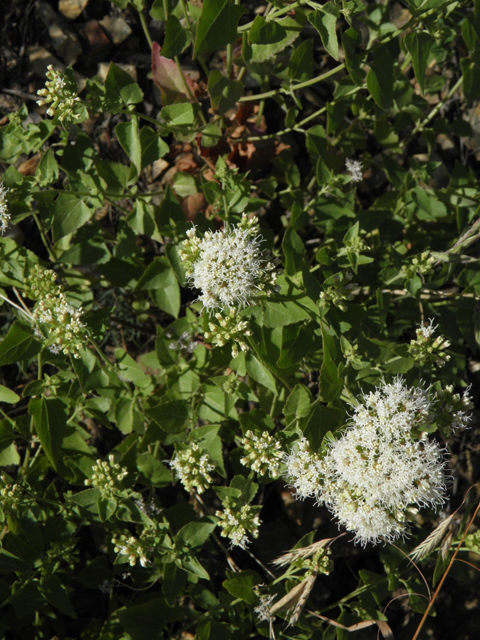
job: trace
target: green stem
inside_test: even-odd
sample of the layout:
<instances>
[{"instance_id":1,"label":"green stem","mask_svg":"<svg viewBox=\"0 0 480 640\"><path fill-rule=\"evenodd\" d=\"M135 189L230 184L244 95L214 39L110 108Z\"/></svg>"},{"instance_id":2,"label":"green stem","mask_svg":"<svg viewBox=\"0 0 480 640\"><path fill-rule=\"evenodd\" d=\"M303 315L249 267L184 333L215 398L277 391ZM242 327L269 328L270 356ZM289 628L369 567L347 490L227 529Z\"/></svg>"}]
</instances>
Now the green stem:
<instances>
[{"instance_id":1,"label":"green stem","mask_svg":"<svg viewBox=\"0 0 480 640\"><path fill-rule=\"evenodd\" d=\"M39 231L44 245L47 251L52 262L56 262L57 259L55 253L48 240L44 231L43 225L37 213L33 211L33 216L37 225Z\"/></svg>"},{"instance_id":2,"label":"green stem","mask_svg":"<svg viewBox=\"0 0 480 640\"><path fill-rule=\"evenodd\" d=\"M277 11L273 11L268 14L265 19L268 21L279 18L281 16L291 12L296 8L309 3L309 0L298 0L290 4L286 7ZM253 23L253 21L239 27L237 32L242 33L249 30Z\"/></svg>"},{"instance_id":3,"label":"green stem","mask_svg":"<svg viewBox=\"0 0 480 640\"><path fill-rule=\"evenodd\" d=\"M141 25L148 43L151 50L153 49L153 43L149 30L145 15L144 16L143 10L139 10L138 12L139 14Z\"/></svg>"},{"instance_id":4,"label":"green stem","mask_svg":"<svg viewBox=\"0 0 480 640\"><path fill-rule=\"evenodd\" d=\"M439 112L452 97L460 87L463 82L463 76L461 76L450 90L445 98L435 106L435 107L422 122L418 124L412 132L407 140L407 142L411 139L418 133L422 131L425 127Z\"/></svg>"},{"instance_id":5,"label":"green stem","mask_svg":"<svg viewBox=\"0 0 480 640\"><path fill-rule=\"evenodd\" d=\"M283 87L262 93L250 96L245 96L240 99L239 102L244 102L268 98L283 93L288 94L292 91L299 90L311 86L332 76L345 69L345 64L342 63L333 69L307 81L293 85L287 89Z\"/></svg>"}]
</instances>

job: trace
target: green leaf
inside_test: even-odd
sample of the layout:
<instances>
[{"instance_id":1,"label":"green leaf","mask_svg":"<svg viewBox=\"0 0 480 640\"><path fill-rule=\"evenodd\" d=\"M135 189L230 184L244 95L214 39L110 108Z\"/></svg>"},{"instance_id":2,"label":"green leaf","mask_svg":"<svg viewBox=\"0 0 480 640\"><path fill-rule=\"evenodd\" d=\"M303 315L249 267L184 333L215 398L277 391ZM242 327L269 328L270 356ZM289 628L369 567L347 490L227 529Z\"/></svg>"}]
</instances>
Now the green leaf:
<instances>
[{"instance_id":1,"label":"green leaf","mask_svg":"<svg viewBox=\"0 0 480 640\"><path fill-rule=\"evenodd\" d=\"M297 48L291 58L288 67L288 74L290 78L299 82L307 81L313 77L313 39L309 39L302 42Z\"/></svg>"},{"instance_id":2,"label":"green leaf","mask_svg":"<svg viewBox=\"0 0 480 640\"><path fill-rule=\"evenodd\" d=\"M141 168L142 170L147 166L153 163L164 156L169 150L168 144L161 138L159 134L150 127L146 126L141 129L140 134L141 156Z\"/></svg>"},{"instance_id":3,"label":"green leaf","mask_svg":"<svg viewBox=\"0 0 480 640\"><path fill-rule=\"evenodd\" d=\"M251 28L248 37L244 37L243 52L243 56L247 62L262 62L274 56L282 51L293 42L299 35L303 25L298 21L288 16L280 20L274 21L268 21L260 15L257 15ZM300 20L300 13L297 18Z\"/></svg>"},{"instance_id":4,"label":"green leaf","mask_svg":"<svg viewBox=\"0 0 480 640\"><path fill-rule=\"evenodd\" d=\"M189 34L186 28L182 26L179 19L171 13L165 23L165 38L162 50L162 55L167 58L173 58L176 56L180 55L188 44L189 40Z\"/></svg>"},{"instance_id":5,"label":"green leaf","mask_svg":"<svg viewBox=\"0 0 480 640\"><path fill-rule=\"evenodd\" d=\"M95 161L95 166L99 175L106 183L109 191L115 193L119 194L123 193L128 184L129 168L125 165L116 162L103 160L96 158Z\"/></svg>"},{"instance_id":6,"label":"green leaf","mask_svg":"<svg viewBox=\"0 0 480 640\"><path fill-rule=\"evenodd\" d=\"M33 568L28 564L22 560L6 550L3 547L0 551L0 572L4 573L17 572L28 572Z\"/></svg>"},{"instance_id":7,"label":"green leaf","mask_svg":"<svg viewBox=\"0 0 480 640\"><path fill-rule=\"evenodd\" d=\"M313 400L312 394L308 388L302 384L297 384L291 392L286 401L284 408L284 412L285 416L290 415L302 417L306 417L310 413Z\"/></svg>"},{"instance_id":8,"label":"green leaf","mask_svg":"<svg viewBox=\"0 0 480 640\"><path fill-rule=\"evenodd\" d=\"M184 610L180 607L169 607L164 598L157 597L143 603L135 605L131 605L127 608L117 609L117 615L125 631L135 640L163 640L164 636L162 629L170 623L182 620L184 616Z\"/></svg>"},{"instance_id":9,"label":"green leaf","mask_svg":"<svg viewBox=\"0 0 480 640\"><path fill-rule=\"evenodd\" d=\"M247 12L245 8L235 4L233 0L205 0L203 6L203 10L198 23L193 57L195 58L200 54L219 49L230 43L234 42L238 38L237 31L238 23L241 16Z\"/></svg>"},{"instance_id":10,"label":"green leaf","mask_svg":"<svg viewBox=\"0 0 480 640\"><path fill-rule=\"evenodd\" d=\"M37 433L43 448L49 460L55 469L65 474L66 469L63 462L62 447L62 442L67 430L67 418L65 405L61 400L54 398L32 398L29 404L29 412L33 417Z\"/></svg>"},{"instance_id":11,"label":"green leaf","mask_svg":"<svg viewBox=\"0 0 480 640\"><path fill-rule=\"evenodd\" d=\"M183 431L189 416L190 403L185 400L173 400L175 401L165 402L157 406L145 410L146 415L152 418L161 429L169 433L179 433Z\"/></svg>"},{"instance_id":12,"label":"green leaf","mask_svg":"<svg viewBox=\"0 0 480 640\"><path fill-rule=\"evenodd\" d=\"M235 80L231 80L222 74L219 69L215 69L210 72L208 83L208 89L213 109L218 111L222 115L234 106L243 95L244 87L243 83Z\"/></svg>"},{"instance_id":13,"label":"green leaf","mask_svg":"<svg viewBox=\"0 0 480 640\"><path fill-rule=\"evenodd\" d=\"M376 50L370 65L370 69L367 75L367 86L374 100L382 109L389 110L394 107L393 96L394 76L394 61L387 46L383 45Z\"/></svg>"},{"instance_id":14,"label":"green leaf","mask_svg":"<svg viewBox=\"0 0 480 640\"><path fill-rule=\"evenodd\" d=\"M143 92L139 86L127 72L123 70L112 62L105 80L105 98L107 105L107 110L112 111L114 103L119 103L127 106L142 103L144 96Z\"/></svg>"},{"instance_id":15,"label":"green leaf","mask_svg":"<svg viewBox=\"0 0 480 640\"><path fill-rule=\"evenodd\" d=\"M145 453L138 455L136 461L137 468L147 480L151 484L155 486L164 486L171 485L172 481L172 475L170 469L165 466L160 460L157 460L153 454L146 452Z\"/></svg>"},{"instance_id":16,"label":"green leaf","mask_svg":"<svg viewBox=\"0 0 480 640\"><path fill-rule=\"evenodd\" d=\"M65 587L55 575L51 575L42 579L40 589L47 601L62 613L73 618L77 617Z\"/></svg>"},{"instance_id":17,"label":"green leaf","mask_svg":"<svg viewBox=\"0 0 480 640\"><path fill-rule=\"evenodd\" d=\"M283 328L281 353L277 363L280 368L287 368L301 362L301 360L307 356L313 344L313 338L311 325L306 327L297 325L290 325Z\"/></svg>"},{"instance_id":18,"label":"green leaf","mask_svg":"<svg viewBox=\"0 0 480 640\"><path fill-rule=\"evenodd\" d=\"M109 520L113 516L117 509L117 500L114 498L108 498L101 496L98 499L98 511L101 522L105 522Z\"/></svg>"},{"instance_id":19,"label":"green leaf","mask_svg":"<svg viewBox=\"0 0 480 640\"><path fill-rule=\"evenodd\" d=\"M329 402L339 397L343 388L343 382L338 373L338 364L341 360L341 350L339 342L332 329L323 322L321 323L323 342L324 358L320 374L319 393L320 397L323 402Z\"/></svg>"},{"instance_id":20,"label":"green leaf","mask_svg":"<svg viewBox=\"0 0 480 640\"><path fill-rule=\"evenodd\" d=\"M36 176L39 180L39 186L46 186L54 181L58 178L59 172L58 164L55 158L54 151L49 148L43 156L39 164L36 172Z\"/></svg>"},{"instance_id":21,"label":"green leaf","mask_svg":"<svg viewBox=\"0 0 480 640\"><path fill-rule=\"evenodd\" d=\"M290 227L286 231L282 244L282 248L285 256L285 270L288 275L293 275L302 270L303 266L303 261L305 252L305 248L303 242L297 232Z\"/></svg>"},{"instance_id":22,"label":"green leaf","mask_svg":"<svg viewBox=\"0 0 480 640\"><path fill-rule=\"evenodd\" d=\"M278 394L276 380L274 376L265 366L265 365L250 352L248 352L246 356L246 368L249 375L260 384L261 384L271 391L276 395Z\"/></svg>"},{"instance_id":23,"label":"green leaf","mask_svg":"<svg viewBox=\"0 0 480 640\"><path fill-rule=\"evenodd\" d=\"M223 585L228 592L236 598L239 598L251 605L258 603L258 596L254 590L254 586L261 584L261 578L255 571L247 570L236 574L231 578L223 582Z\"/></svg>"},{"instance_id":24,"label":"green leaf","mask_svg":"<svg viewBox=\"0 0 480 640\"><path fill-rule=\"evenodd\" d=\"M201 106L196 103L195 104L185 103L181 103L179 104L174 104L166 106L160 111L160 117L165 121L167 125L173 125L176 127L187 127L192 125L195 123L197 114Z\"/></svg>"},{"instance_id":25,"label":"green leaf","mask_svg":"<svg viewBox=\"0 0 480 640\"><path fill-rule=\"evenodd\" d=\"M121 145L136 168L138 173L140 173L142 168L142 149L139 131L139 125L138 116L134 115L129 122L123 123L119 123L115 128L116 135Z\"/></svg>"},{"instance_id":26,"label":"green leaf","mask_svg":"<svg viewBox=\"0 0 480 640\"><path fill-rule=\"evenodd\" d=\"M6 337L0 343L0 366L14 363L29 359L37 354L41 351L42 343L35 339L32 333L21 325L15 322L10 329Z\"/></svg>"},{"instance_id":27,"label":"green leaf","mask_svg":"<svg viewBox=\"0 0 480 640\"><path fill-rule=\"evenodd\" d=\"M424 94L425 82L425 71L427 66L428 58L433 39L428 33L424 32L419 33L415 32L409 32L405 37L405 44L408 51L411 55L416 79L420 87L422 95Z\"/></svg>"},{"instance_id":28,"label":"green leaf","mask_svg":"<svg viewBox=\"0 0 480 640\"><path fill-rule=\"evenodd\" d=\"M87 205L84 199L72 193L64 192L57 199L54 204L53 235L54 233L55 242L65 236L73 233L91 219L95 212L95 209Z\"/></svg>"},{"instance_id":29,"label":"green leaf","mask_svg":"<svg viewBox=\"0 0 480 640\"><path fill-rule=\"evenodd\" d=\"M309 22L316 28L320 35L324 47L331 56L337 61L339 60L339 51L338 40L336 32L336 23L340 13L338 8L331 2L327 2L321 9L311 12L308 16Z\"/></svg>"},{"instance_id":30,"label":"green leaf","mask_svg":"<svg viewBox=\"0 0 480 640\"><path fill-rule=\"evenodd\" d=\"M192 548L198 547L203 545L217 526L216 523L205 517L187 524L177 533L176 538L181 540L188 546Z\"/></svg>"}]
</instances>

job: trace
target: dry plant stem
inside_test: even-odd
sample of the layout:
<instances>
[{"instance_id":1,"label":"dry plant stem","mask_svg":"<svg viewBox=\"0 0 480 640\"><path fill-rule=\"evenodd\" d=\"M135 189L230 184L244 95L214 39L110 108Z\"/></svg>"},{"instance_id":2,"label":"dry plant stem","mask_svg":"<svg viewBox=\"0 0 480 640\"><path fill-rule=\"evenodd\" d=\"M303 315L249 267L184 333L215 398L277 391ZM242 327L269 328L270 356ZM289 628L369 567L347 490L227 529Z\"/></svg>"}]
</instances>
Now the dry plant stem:
<instances>
[{"instance_id":1,"label":"dry plant stem","mask_svg":"<svg viewBox=\"0 0 480 640\"><path fill-rule=\"evenodd\" d=\"M415 634L411 640L417 640L425 622L437 598L449 572L452 567L460 548L464 541L467 535L469 530L475 519L480 508L480 501L463 535L458 547L457 547L445 572L441 579L437 588L424 614Z\"/></svg>"},{"instance_id":2,"label":"dry plant stem","mask_svg":"<svg viewBox=\"0 0 480 640\"><path fill-rule=\"evenodd\" d=\"M23 308L18 305L10 300L6 297L4 295L0 294L0 298L2 299L21 312L27 316L30 322L33 318L31 314L26 312Z\"/></svg>"}]
</instances>

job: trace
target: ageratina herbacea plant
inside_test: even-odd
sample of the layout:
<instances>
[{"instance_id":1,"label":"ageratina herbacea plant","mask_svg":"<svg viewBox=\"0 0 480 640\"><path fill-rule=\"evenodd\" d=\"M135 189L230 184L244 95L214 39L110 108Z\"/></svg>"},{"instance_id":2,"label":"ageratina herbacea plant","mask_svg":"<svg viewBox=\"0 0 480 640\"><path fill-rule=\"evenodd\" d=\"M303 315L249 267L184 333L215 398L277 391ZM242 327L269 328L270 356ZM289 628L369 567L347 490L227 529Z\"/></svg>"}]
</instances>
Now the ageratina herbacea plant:
<instances>
[{"instance_id":1,"label":"ageratina herbacea plant","mask_svg":"<svg viewBox=\"0 0 480 640\"><path fill-rule=\"evenodd\" d=\"M54 13L68 16L59 33L41 2L21 14L7 1L8 63L3 70L0 134L0 640L216 640L332 640L337 637L473 638L480 618L479 453L480 335L478 86L480 4L441 1L395 3L219 0L114 0L110 2L55 3Z\"/></svg>"}]
</instances>

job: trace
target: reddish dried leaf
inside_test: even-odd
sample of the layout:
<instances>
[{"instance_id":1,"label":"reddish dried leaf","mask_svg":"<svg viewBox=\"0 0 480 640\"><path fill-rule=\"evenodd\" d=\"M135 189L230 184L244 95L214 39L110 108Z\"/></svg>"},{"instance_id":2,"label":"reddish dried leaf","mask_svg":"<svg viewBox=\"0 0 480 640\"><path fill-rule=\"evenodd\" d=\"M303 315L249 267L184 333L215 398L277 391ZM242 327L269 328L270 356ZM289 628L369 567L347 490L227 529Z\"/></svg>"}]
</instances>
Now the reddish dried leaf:
<instances>
[{"instance_id":1,"label":"reddish dried leaf","mask_svg":"<svg viewBox=\"0 0 480 640\"><path fill-rule=\"evenodd\" d=\"M160 55L161 49L160 44L153 42L152 62L153 78L155 83L159 88L161 92L162 100L163 105L182 102L194 102L195 100L190 97L185 86L184 78L188 85L193 96L198 87L185 72L182 74L174 61Z\"/></svg>"},{"instance_id":2,"label":"reddish dried leaf","mask_svg":"<svg viewBox=\"0 0 480 640\"><path fill-rule=\"evenodd\" d=\"M188 221L195 221L196 217L199 212L204 211L206 204L206 200L204 194L199 192L188 196L183 199L182 206Z\"/></svg>"}]
</instances>

